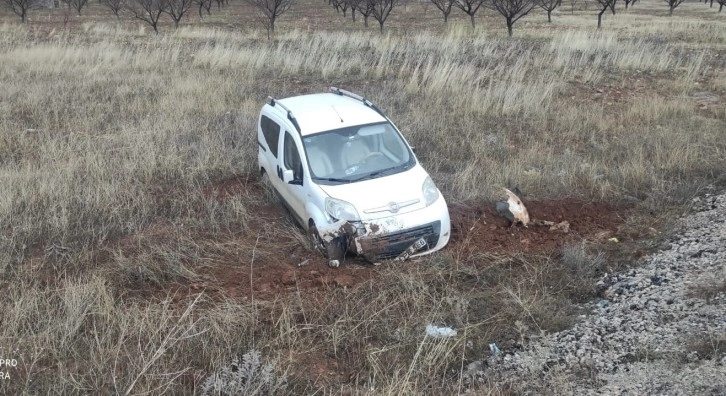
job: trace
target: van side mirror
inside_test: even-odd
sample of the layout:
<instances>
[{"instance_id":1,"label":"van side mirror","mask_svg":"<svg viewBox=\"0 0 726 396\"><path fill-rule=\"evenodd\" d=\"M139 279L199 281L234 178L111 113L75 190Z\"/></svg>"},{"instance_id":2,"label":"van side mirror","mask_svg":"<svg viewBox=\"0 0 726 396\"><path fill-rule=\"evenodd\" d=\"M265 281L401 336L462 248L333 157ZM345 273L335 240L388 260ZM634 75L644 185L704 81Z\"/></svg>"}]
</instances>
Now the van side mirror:
<instances>
[{"instance_id":1,"label":"van side mirror","mask_svg":"<svg viewBox=\"0 0 726 396\"><path fill-rule=\"evenodd\" d=\"M283 173L283 181L288 184L295 185L302 185L302 178L297 178L296 180L293 170L284 170Z\"/></svg>"}]
</instances>

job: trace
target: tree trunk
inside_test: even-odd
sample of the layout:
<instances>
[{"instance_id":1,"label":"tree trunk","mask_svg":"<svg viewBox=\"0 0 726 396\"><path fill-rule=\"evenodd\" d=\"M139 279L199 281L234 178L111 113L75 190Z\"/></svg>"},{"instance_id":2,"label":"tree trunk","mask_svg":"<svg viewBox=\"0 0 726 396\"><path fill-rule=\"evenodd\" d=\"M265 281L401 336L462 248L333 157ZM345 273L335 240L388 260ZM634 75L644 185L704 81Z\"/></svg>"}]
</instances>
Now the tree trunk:
<instances>
[{"instance_id":1,"label":"tree trunk","mask_svg":"<svg viewBox=\"0 0 726 396\"><path fill-rule=\"evenodd\" d=\"M512 18L507 18L507 22L508 36L511 37L513 36L513 23L511 19Z\"/></svg>"},{"instance_id":2,"label":"tree trunk","mask_svg":"<svg viewBox=\"0 0 726 396\"><path fill-rule=\"evenodd\" d=\"M379 20L380 29L380 33L383 34L384 30L384 22L383 20Z\"/></svg>"},{"instance_id":3,"label":"tree trunk","mask_svg":"<svg viewBox=\"0 0 726 396\"><path fill-rule=\"evenodd\" d=\"M600 29L601 27L601 19L603 14L606 10L607 9L603 9L599 14L598 12L598 19L597 28Z\"/></svg>"},{"instance_id":4,"label":"tree trunk","mask_svg":"<svg viewBox=\"0 0 726 396\"><path fill-rule=\"evenodd\" d=\"M368 22L368 15L364 15L364 25L366 28L369 27Z\"/></svg>"},{"instance_id":5,"label":"tree trunk","mask_svg":"<svg viewBox=\"0 0 726 396\"><path fill-rule=\"evenodd\" d=\"M669 16L672 16L673 14L674 7L672 6L670 6L669 11Z\"/></svg>"},{"instance_id":6,"label":"tree trunk","mask_svg":"<svg viewBox=\"0 0 726 396\"><path fill-rule=\"evenodd\" d=\"M354 8L351 9L352 21L355 22L356 20L355 12L357 10Z\"/></svg>"},{"instance_id":7,"label":"tree trunk","mask_svg":"<svg viewBox=\"0 0 726 396\"><path fill-rule=\"evenodd\" d=\"M444 13L443 15L444 19L444 23L447 24L448 22L448 18L449 14L448 13Z\"/></svg>"},{"instance_id":8,"label":"tree trunk","mask_svg":"<svg viewBox=\"0 0 726 396\"><path fill-rule=\"evenodd\" d=\"M474 29L475 31L475 18L474 14L470 14L470 19L473 31Z\"/></svg>"},{"instance_id":9,"label":"tree trunk","mask_svg":"<svg viewBox=\"0 0 726 396\"><path fill-rule=\"evenodd\" d=\"M551 14L552 10L547 10L547 12L548 22L551 23Z\"/></svg>"}]
</instances>

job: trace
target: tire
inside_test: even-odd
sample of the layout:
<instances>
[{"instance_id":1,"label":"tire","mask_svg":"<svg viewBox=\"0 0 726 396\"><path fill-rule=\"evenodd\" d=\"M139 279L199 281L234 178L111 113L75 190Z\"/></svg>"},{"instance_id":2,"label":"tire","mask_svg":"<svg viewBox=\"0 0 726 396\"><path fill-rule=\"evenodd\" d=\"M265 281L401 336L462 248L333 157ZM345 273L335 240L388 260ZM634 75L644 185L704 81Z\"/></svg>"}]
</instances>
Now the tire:
<instances>
[{"instance_id":1,"label":"tire","mask_svg":"<svg viewBox=\"0 0 726 396\"><path fill-rule=\"evenodd\" d=\"M319 252L324 255L327 255L327 250L324 242L320 236L315 223L311 220L307 231L308 239L313 250Z\"/></svg>"},{"instance_id":2,"label":"tire","mask_svg":"<svg viewBox=\"0 0 726 396\"><path fill-rule=\"evenodd\" d=\"M308 236L313 250L320 252L324 256L328 258L328 263L330 267L338 267L345 257L345 249L341 246L341 242L338 237L327 243L323 241L314 222L311 219L308 229Z\"/></svg>"}]
</instances>

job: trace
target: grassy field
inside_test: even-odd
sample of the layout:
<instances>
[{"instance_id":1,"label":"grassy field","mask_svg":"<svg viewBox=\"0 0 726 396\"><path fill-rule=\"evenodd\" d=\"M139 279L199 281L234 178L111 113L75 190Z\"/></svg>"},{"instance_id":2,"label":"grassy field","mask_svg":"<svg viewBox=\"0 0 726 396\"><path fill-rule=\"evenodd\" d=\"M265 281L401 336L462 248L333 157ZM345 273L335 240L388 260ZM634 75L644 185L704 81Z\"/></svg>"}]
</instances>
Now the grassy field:
<instances>
[{"instance_id":1,"label":"grassy field","mask_svg":"<svg viewBox=\"0 0 726 396\"><path fill-rule=\"evenodd\" d=\"M394 11L385 34L345 19L322 1L302 0L279 21L277 34L270 42L244 6L234 3L204 19L193 16L177 30L164 24L158 37L128 18L117 23L95 2L84 16L65 19L63 10L34 11L25 26L6 12L0 19L0 357L19 361L0 384L2 394L200 394L215 371L224 382L242 378L246 393L337 394L459 393L469 388L459 373L471 361L488 355L491 341L513 349L531 335L561 329L577 318L577 303L595 297L596 274L637 263L632 253L650 243L634 240L667 226L669 218L708 184L725 185L726 153L726 18L702 3L685 3L669 18L666 3L648 0L604 18L604 28L596 32L594 4L555 11L552 24L537 10L515 26L515 37L508 39L503 19L486 10L473 33L465 17L457 14L446 27L432 5L412 2ZM504 186L519 186L530 201L578 199L612 205L623 247L602 246L593 238L571 239L546 252L526 248L495 252L476 248L478 242L458 240L456 246L413 263L373 267L355 262L335 273L318 261L300 269L294 264L314 254L301 247L303 235L281 211L268 203L257 183L255 121L265 97L324 91L331 84L366 94L396 122L449 202L464 207L489 204ZM279 288L266 292L253 285L271 267L290 269ZM524 378L476 387L477 394L506 394L526 388ZM427 323L453 325L461 336L451 339L430 339L422 330ZM333 281L304 288L296 277L314 280L318 273ZM567 389L566 373L550 380L554 394ZM240 359L238 371L228 371L234 358ZM250 293L235 292L235 281Z\"/></svg>"}]
</instances>

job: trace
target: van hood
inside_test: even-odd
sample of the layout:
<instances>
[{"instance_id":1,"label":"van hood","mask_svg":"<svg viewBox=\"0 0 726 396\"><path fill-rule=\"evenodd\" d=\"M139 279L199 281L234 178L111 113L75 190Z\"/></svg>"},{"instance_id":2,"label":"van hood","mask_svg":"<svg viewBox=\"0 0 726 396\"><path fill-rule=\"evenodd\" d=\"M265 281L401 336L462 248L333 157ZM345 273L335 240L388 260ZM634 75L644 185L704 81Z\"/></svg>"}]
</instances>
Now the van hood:
<instances>
[{"instance_id":1,"label":"van hood","mask_svg":"<svg viewBox=\"0 0 726 396\"><path fill-rule=\"evenodd\" d=\"M423 183L429 174L418 163L412 169L395 174L348 184L332 185L318 185L330 197L346 201L354 205L360 216L362 221L378 219L417 210L425 207L422 189Z\"/></svg>"}]
</instances>

